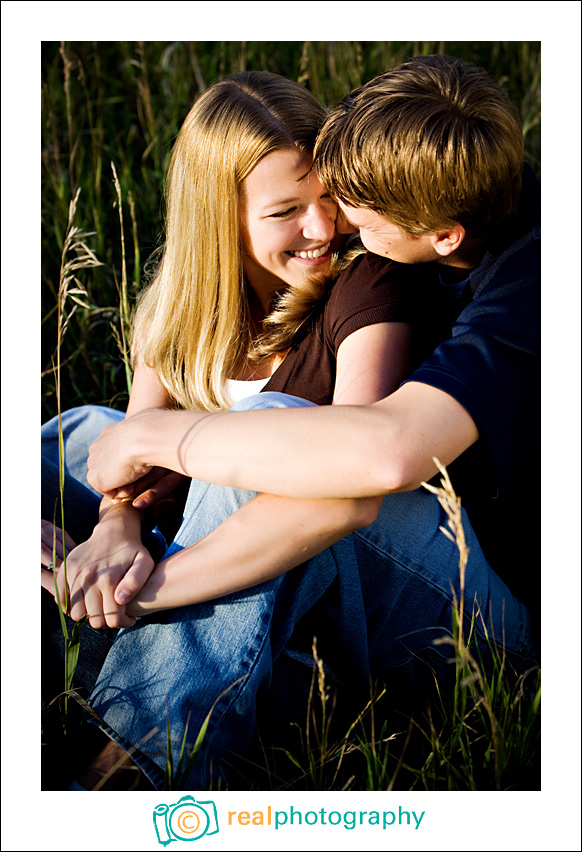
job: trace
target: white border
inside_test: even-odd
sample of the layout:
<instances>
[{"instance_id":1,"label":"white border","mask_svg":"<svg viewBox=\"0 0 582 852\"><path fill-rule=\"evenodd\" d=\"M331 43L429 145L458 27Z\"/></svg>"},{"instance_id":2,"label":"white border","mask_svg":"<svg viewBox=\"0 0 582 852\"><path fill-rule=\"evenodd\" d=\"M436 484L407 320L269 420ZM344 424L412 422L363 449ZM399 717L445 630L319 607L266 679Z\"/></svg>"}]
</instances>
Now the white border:
<instances>
[{"instance_id":1,"label":"white border","mask_svg":"<svg viewBox=\"0 0 582 852\"><path fill-rule=\"evenodd\" d=\"M37 335L39 292L39 81L41 40L171 39L191 32L195 39L326 40L419 38L541 40L543 49L544 243L544 456L543 460L544 574L544 751L543 790L539 793L431 793L271 794L221 793L214 797L232 808L257 810L277 800L281 807L372 810L372 802L397 804L427 811L422 830L393 832L297 829L301 834L232 828L202 841L208 849L267 848L296 849L301 842L322 849L450 849L461 841L475 849L579 849L579 567L579 423L580 261L579 213L580 9L579 2L453 2L225 3L41 2L2 2L2 436L3 699L4 849L160 849L152 833L151 811L157 803L176 801L171 795L143 793L129 797L111 792L97 809L93 800L78 796L73 805L61 793L39 792L37 673L30 661L36 660L36 532L38 500L39 346Z\"/></svg>"}]
</instances>

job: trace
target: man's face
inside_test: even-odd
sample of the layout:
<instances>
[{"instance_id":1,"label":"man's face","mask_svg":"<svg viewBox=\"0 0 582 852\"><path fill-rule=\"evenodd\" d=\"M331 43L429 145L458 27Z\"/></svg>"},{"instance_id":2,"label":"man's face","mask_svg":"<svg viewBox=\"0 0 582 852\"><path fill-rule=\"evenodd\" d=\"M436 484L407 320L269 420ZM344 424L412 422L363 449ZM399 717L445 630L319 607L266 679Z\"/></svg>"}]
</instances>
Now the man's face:
<instances>
[{"instance_id":1,"label":"man's face","mask_svg":"<svg viewBox=\"0 0 582 852\"><path fill-rule=\"evenodd\" d=\"M349 207L340 200L336 228L339 233L352 233L358 229L363 244L368 251L401 263L419 263L430 262L441 259L434 247L434 241L431 235L410 235L400 229L385 217L369 209Z\"/></svg>"}]
</instances>

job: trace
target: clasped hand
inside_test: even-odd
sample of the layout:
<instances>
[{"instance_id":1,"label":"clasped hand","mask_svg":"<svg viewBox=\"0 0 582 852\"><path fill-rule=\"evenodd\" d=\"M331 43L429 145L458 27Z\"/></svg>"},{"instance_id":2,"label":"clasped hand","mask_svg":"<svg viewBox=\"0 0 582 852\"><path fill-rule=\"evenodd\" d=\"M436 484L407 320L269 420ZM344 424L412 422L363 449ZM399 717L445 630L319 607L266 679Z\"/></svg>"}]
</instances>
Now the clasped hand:
<instances>
[{"instance_id":1,"label":"clasped hand","mask_svg":"<svg viewBox=\"0 0 582 852\"><path fill-rule=\"evenodd\" d=\"M141 541L141 529L129 532L120 515L126 510L115 507L116 502L123 502L137 494L133 500L134 508L142 510L149 509L151 521L184 502L184 488L190 480L180 474L160 468L151 468L147 474L123 489L124 500L113 500L113 518L107 516L98 523L89 539L78 546L65 531L65 534L46 519L41 521L41 585L56 598L53 573L46 569L54 560L60 603L65 606L65 579L62 564L65 553L68 594L68 612L73 620L79 620L87 613L91 627L130 627L136 620L126 611L126 607L140 591L154 568L153 558Z\"/></svg>"},{"instance_id":2,"label":"clasped hand","mask_svg":"<svg viewBox=\"0 0 582 852\"><path fill-rule=\"evenodd\" d=\"M123 536L112 536L107 524L98 524L87 541L77 546L66 532L63 540L62 531L54 527L52 523L42 520L41 527L41 585L56 597L53 573L46 569L53 558L53 545L57 556L54 569L57 574L57 583L61 606L65 606L65 580L63 566L63 558L66 552L66 568L68 592L68 611L71 618L77 621L87 614L90 625L95 628L114 627L130 627L137 620L126 612L126 605L141 589L149 577L154 567L154 562L146 547L128 537L124 540Z\"/></svg>"}]
</instances>

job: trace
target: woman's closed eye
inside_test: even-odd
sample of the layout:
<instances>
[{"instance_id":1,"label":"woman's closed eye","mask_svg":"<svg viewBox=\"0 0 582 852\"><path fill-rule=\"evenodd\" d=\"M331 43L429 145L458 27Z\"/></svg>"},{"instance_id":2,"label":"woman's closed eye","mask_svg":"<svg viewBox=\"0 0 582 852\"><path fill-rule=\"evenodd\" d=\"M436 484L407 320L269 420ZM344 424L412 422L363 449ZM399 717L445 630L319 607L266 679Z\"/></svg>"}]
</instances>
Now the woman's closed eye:
<instances>
[{"instance_id":1,"label":"woman's closed eye","mask_svg":"<svg viewBox=\"0 0 582 852\"><path fill-rule=\"evenodd\" d=\"M296 207L292 207L285 210L270 214L269 218L283 218L293 213L297 208Z\"/></svg>"},{"instance_id":2,"label":"woman's closed eye","mask_svg":"<svg viewBox=\"0 0 582 852\"><path fill-rule=\"evenodd\" d=\"M271 214L269 214L268 218L284 218L293 214L298 210L298 206L293 206L287 209ZM320 196L320 202L323 201L330 202L335 204L335 201L329 193L325 193Z\"/></svg>"}]
</instances>

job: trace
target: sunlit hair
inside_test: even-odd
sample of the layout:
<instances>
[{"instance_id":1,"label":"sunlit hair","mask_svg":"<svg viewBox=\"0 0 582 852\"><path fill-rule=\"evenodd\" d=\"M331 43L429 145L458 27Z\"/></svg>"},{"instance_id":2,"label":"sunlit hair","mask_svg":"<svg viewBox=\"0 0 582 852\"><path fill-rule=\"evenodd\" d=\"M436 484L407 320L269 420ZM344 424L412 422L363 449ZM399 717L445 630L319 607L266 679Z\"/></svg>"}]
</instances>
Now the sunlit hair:
<instances>
[{"instance_id":1,"label":"sunlit hair","mask_svg":"<svg viewBox=\"0 0 582 852\"><path fill-rule=\"evenodd\" d=\"M211 86L195 103L181 128L173 150L166 183L166 237L161 263L135 314L133 355L139 354L148 365L154 367L166 391L181 408L215 411L231 407L225 383L253 350L247 289L244 279L240 233L240 200L246 177L262 158L275 151L295 148L312 153L316 136L326 116L324 108L303 86L268 72L249 72L236 75Z\"/></svg>"},{"instance_id":2,"label":"sunlit hair","mask_svg":"<svg viewBox=\"0 0 582 852\"><path fill-rule=\"evenodd\" d=\"M472 235L483 235L514 213L520 191L524 154L522 129L518 113L505 94L484 70L451 57L435 55L408 60L348 95L330 114L316 143L315 164L319 178L327 190L349 206L370 209L386 217L404 231L413 234L435 233L458 222Z\"/></svg>"},{"instance_id":3,"label":"sunlit hair","mask_svg":"<svg viewBox=\"0 0 582 852\"><path fill-rule=\"evenodd\" d=\"M300 283L290 284L279 296L273 309L263 322L263 332L256 340L250 358L257 361L272 354L286 352L290 346L311 330L324 305L338 276L357 256L365 251L362 245L341 254L333 254L328 268L323 271L317 271L308 276Z\"/></svg>"}]
</instances>

